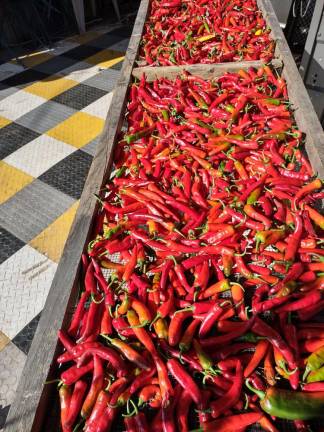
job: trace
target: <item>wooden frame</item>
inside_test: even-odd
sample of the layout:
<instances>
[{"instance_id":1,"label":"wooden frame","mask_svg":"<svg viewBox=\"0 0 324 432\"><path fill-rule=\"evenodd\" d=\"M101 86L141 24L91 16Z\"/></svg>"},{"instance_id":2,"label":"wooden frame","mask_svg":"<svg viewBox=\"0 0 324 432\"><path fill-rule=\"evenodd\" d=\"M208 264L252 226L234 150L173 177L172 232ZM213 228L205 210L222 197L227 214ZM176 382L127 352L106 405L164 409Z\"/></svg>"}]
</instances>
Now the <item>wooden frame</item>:
<instances>
[{"instance_id":1,"label":"wooden frame","mask_svg":"<svg viewBox=\"0 0 324 432\"><path fill-rule=\"evenodd\" d=\"M91 234L91 227L98 204L93 194L98 192L106 180L111 168L114 144L122 125L126 106L128 86L132 76L138 77L145 72L149 79L159 76L175 77L184 69L206 78L219 75L227 71L260 65L260 62L241 62L225 64L134 68L144 23L148 12L149 0L142 0L125 59L108 114L104 130L83 191L79 207L52 284L18 387L15 400L10 409L5 428L5 432L38 432L42 430L45 416L48 412L48 402L56 384L43 385L46 381L55 378L55 360L58 350L57 329L67 327L78 293L78 280L81 255ZM277 42L276 53L278 60L273 62L274 66L282 66L283 75L287 81L289 97L295 108L295 117L299 128L306 133L306 149L312 165L322 178L324 177L324 134L285 39L271 4L269 0L258 0L259 6L272 30L273 37Z\"/></svg>"}]
</instances>

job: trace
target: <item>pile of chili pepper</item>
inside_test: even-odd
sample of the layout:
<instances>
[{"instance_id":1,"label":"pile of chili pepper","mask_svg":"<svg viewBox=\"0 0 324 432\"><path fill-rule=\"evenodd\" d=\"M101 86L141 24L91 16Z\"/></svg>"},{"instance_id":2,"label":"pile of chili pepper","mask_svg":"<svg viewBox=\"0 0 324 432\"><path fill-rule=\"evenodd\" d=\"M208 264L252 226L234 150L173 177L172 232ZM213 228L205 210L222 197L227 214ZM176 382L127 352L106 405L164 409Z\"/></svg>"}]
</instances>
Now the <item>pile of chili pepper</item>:
<instances>
[{"instance_id":1,"label":"pile of chili pepper","mask_svg":"<svg viewBox=\"0 0 324 432\"><path fill-rule=\"evenodd\" d=\"M297 431L306 430L308 420L324 416L324 324L317 319L324 306L323 217L315 207L324 196L321 180L316 177L303 150L303 134L296 126L287 95L286 82L273 70L265 66L257 70L251 69L229 73L209 81L187 74L172 80L162 78L148 83L145 77L131 85L125 127L114 153L114 171L98 198L100 203L87 253L82 256L82 291L69 328L58 335L65 350L57 360L62 369L60 390L62 430L68 432L80 424L86 432L115 430L116 421L123 421L126 431L244 431L250 424L258 423L264 431L277 432L276 419L292 420Z\"/></svg>"},{"instance_id":2,"label":"pile of chili pepper","mask_svg":"<svg viewBox=\"0 0 324 432\"><path fill-rule=\"evenodd\" d=\"M255 0L153 0L151 6L151 12L145 25L140 50L140 65L161 65L165 66L175 64L179 65L199 63L215 63L248 60L262 60L266 62L270 61L273 57L274 48L275 44L270 35L270 31Z\"/></svg>"}]
</instances>

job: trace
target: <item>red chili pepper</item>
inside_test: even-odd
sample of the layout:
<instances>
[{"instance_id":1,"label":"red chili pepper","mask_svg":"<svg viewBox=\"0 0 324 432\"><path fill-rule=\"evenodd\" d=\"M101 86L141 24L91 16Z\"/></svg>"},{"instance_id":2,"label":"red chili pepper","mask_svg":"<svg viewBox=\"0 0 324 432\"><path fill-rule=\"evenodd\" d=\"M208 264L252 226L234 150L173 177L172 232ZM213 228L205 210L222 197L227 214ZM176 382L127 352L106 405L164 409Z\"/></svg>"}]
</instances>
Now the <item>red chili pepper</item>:
<instances>
[{"instance_id":1,"label":"red chili pepper","mask_svg":"<svg viewBox=\"0 0 324 432\"><path fill-rule=\"evenodd\" d=\"M141 391L139 393L139 405L141 405L148 402L151 407L153 408L157 408L161 406L161 397L160 388L158 385L150 384L149 385L142 387Z\"/></svg>"},{"instance_id":2,"label":"red chili pepper","mask_svg":"<svg viewBox=\"0 0 324 432\"><path fill-rule=\"evenodd\" d=\"M94 355L98 355L102 359L110 362L111 366L117 371L118 376L126 376L127 369L124 360L112 349L107 347L101 346L103 347L92 347L87 349L79 359L77 365L79 366L89 357Z\"/></svg>"},{"instance_id":3,"label":"red chili pepper","mask_svg":"<svg viewBox=\"0 0 324 432\"><path fill-rule=\"evenodd\" d=\"M91 431L92 426L95 424L103 413L108 404L110 400L111 395L107 392L103 390L101 390L97 398L96 402L89 419L87 419L86 424L87 428Z\"/></svg>"},{"instance_id":4,"label":"red chili pepper","mask_svg":"<svg viewBox=\"0 0 324 432\"><path fill-rule=\"evenodd\" d=\"M182 387L189 393L193 400L198 406L201 404L202 400L200 391L197 385L190 376L180 364L177 360L173 359L167 361L167 365L168 369L172 375L180 385Z\"/></svg>"},{"instance_id":5,"label":"red chili pepper","mask_svg":"<svg viewBox=\"0 0 324 432\"><path fill-rule=\"evenodd\" d=\"M74 388L70 401L68 415L64 424L65 429L66 428L71 428L75 422L79 414L83 401L83 400L87 387L86 381L78 380L75 385Z\"/></svg>"},{"instance_id":6,"label":"red chili pepper","mask_svg":"<svg viewBox=\"0 0 324 432\"><path fill-rule=\"evenodd\" d=\"M61 374L61 378L62 382L66 385L71 385L75 383L83 376L93 370L94 364L92 359L88 364L84 365L85 366L78 367L75 365L71 367L65 371Z\"/></svg>"},{"instance_id":7,"label":"red chili pepper","mask_svg":"<svg viewBox=\"0 0 324 432\"><path fill-rule=\"evenodd\" d=\"M176 417L177 421L178 429L184 432L188 432L189 430L188 418L189 414L190 406L193 402L189 392L186 390L182 390L182 392L179 398L177 406Z\"/></svg>"},{"instance_id":8,"label":"red chili pepper","mask_svg":"<svg viewBox=\"0 0 324 432\"><path fill-rule=\"evenodd\" d=\"M202 338L206 337L206 336L210 331L215 322L220 318L224 311L223 306L229 303L230 302L222 302L224 303L215 302L215 304L214 305L206 315L204 319L201 324L199 331L199 337Z\"/></svg>"},{"instance_id":9,"label":"red chili pepper","mask_svg":"<svg viewBox=\"0 0 324 432\"><path fill-rule=\"evenodd\" d=\"M179 344L180 351L186 352L190 349L192 341L195 335L195 333L200 323L200 320L196 319L194 319L188 326L184 333L183 334Z\"/></svg>"},{"instance_id":10,"label":"red chili pepper","mask_svg":"<svg viewBox=\"0 0 324 432\"><path fill-rule=\"evenodd\" d=\"M187 318L192 316L192 312L190 311L176 311L173 315L169 326L168 335L169 343L172 347L178 344L181 338L181 328L183 323L186 319Z\"/></svg>"},{"instance_id":11,"label":"red chili pepper","mask_svg":"<svg viewBox=\"0 0 324 432\"><path fill-rule=\"evenodd\" d=\"M222 345L235 339L246 333L251 327L253 323L253 319L245 322L244 323L241 328L225 334L219 336L215 336L204 339L200 341L201 345L205 348L208 348L216 346Z\"/></svg>"},{"instance_id":12,"label":"red chili pepper","mask_svg":"<svg viewBox=\"0 0 324 432\"><path fill-rule=\"evenodd\" d=\"M285 260L288 261L293 261L295 257L295 255L300 244L301 238L303 231L303 224L302 219L299 215L295 215L295 228L294 232L289 239L288 242L287 248L285 252Z\"/></svg>"},{"instance_id":13,"label":"red chili pepper","mask_svg":"<svg viewBox=\"0 0 324 432\"><path fill-rule=\"evenodd\" d=\"M60 406L60 414L61 424L63 432L67 432L71 429L70 428L65 426L66 422L67 422L72 393L70 387L66 385L62 385L59 390Z\"/></svg>"},{"instance_id":14,"label":"red chili pepper","mask_svg":"<svg viewBox=\"0 0 324 432\"><path fill-rule=\"evenodd\" d=\"M255 210L252 205L248 204L247 203L244 207L244 212L253 219L257 220L263 223L266 229L270 229L271 225L272 225L272 221L265 216Z\"/></svg>"},{"instance_id":15,"label":"red chili pepper","mask_svg":"<svg viewBox=\"0 0 324 432\"><path fill-rule=\"evenodd\" d=\"M170 399L173 395L173 390L172 386L168 377L167 369L164 363L160 358L159 356L155 356L154 359L159 379L159 383L161 391L162 401L162 407L168 405Z\"/></svg>"},{"instance_id":16,"label":"red chili pepper","mask_svg":"<svg viewBox=\"0 0 324 432\"><path fill-rule=\"evenodd\" d=\"M240 396L243 383L243 369L241 364L239 360L236 360L235 376L232 382L232 385L225 395L221 398L216 401L210 403L212 417L215 418L219 417L221 414L225 412L238 402Z\"/></svg>"},{"instance_id":17,"label":"red chili pepper","mask_svg":"<svg viewBox=\"0 0 324 432\"><path fill-rule=\"evenodd\" d=\"M78 304L74 313L70 326L68 330L68 334L76 338L80 324L84 315L85 309L85 305L90 295L89 291L84 291L81 296Z\"/></svg>"},{"instance_id":18,"label":"red chili pepper","mask_svg":"<svg viewBox=\"0 0 324 432\"><path fill-rule=\"evenodd\" d=\"M321 292L317 291L318 290L314 290L309 293L309 292L304 296L298 300L288 304L286 304L282 306L277 309L277 313L296 311L306 308L310 306L316 305L322 298Z\"/></svg>"},{"instance_id":19,"label":"red chili pepper","mask_svg":"<svg viewBox=\"0 0 324 432\"><path fill-rule=\"evenodd\" d=\"M223 418L215 420L204 425L204 430L207 432L213 432L217 430L217 432L229 432L233 430L240 430L244 427L254 424L260 420L262 416L262 412L250 412L250 413L234 415L230 416L226 416Z\"/></svg>"},{"instance_id":20,"label":"red chili pepper","mask_svg":"<svg viewBox=\"0 0 324 432\"><path fill-rule=\"evenodd\" d=\"M82 341L86 340L89 336L91 336L100 330L98 325L98 321L100 322L103 312L104 312L103 303L99 302L99 303L93 299L94 300L90 303L89 310L85 327L84 331L80 339Z\"/></svg>"},{"instance_id":21,"label":"red chili pepper","mask_svg":"<svg viewBox=\"0 0 324 432\"><path fill-rule=\"evenodd\" d=\"M112 345L116 348L130 361L134 363L139 367L143 369L149 369L149 366L147 362L143 357L141 354L140 354L134 349L126 343L116 338L107 338Z\"/></svg>"},{"instance_id":22,"label":"red chili pepper","mask_svg":"<svg viewBox=\"0 0 324 432\"><path fill-rule=\"evenodd\" d=\"M289 366L293 370L296 366L296 362L295 357L291 349L279 334L279 333L263 321L258 317L256 317L252 327L252 329L256 334L267 338L271 343L275 347L276 347L286 360Z\"/></svg>"},{"instance_id":23,"label":"red chili pepper","mask_svg":"<svg viewBox=\"0 0 324 432\"><path fill-rule=\"evenodd\" d=\"M99 394L103 387L104 381L103 367L102 360L96 355L94 355L94 365L92 381L90 389L83 403L81 411L81 416L84 418L88 418L90 415L93 407Z\"/></svg>"}]
</instances>

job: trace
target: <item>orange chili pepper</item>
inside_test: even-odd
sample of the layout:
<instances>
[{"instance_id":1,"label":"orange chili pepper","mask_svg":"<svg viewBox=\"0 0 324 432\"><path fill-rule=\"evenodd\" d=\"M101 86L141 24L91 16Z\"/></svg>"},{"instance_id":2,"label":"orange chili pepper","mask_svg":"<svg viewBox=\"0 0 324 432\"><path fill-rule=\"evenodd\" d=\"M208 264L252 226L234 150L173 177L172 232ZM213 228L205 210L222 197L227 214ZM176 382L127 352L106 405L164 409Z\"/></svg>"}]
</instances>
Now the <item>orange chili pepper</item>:
<instances>
[{"instance_id":1,"label":"orange chili pepper","mask_svg":"<svg viewBox=\"0 0 324 432\"><path fill-rule=\"evenodd\" d=\"M269 342L266 340L260 340L257 345L254 353L249 363L246 367L244 371L244 377L246 378L250 376L258 366L265 356L269 346Z\"/></svg>"},{"instance_id":2,"label":"orange chili pepper","mask_svg":"<svg viewBox=\"0 0 324 432\"><path fill-rule=\"evenodd\" d=\"M199 298L201 299L205 299L214 295L218 293L223 292L230 289L231 288L229 283L228 279L224 279L217 282L209 287L203 292L199 294Z\"/></svg>"},{"instance_id":3,"label":"orange chili pepper","mask_svg":"<svg viewBox=\"0 0 324 432\"><path fill-rule=\"evenodd\" d=\"M245 308L244 299L244 289L241 284L235 283L231 283L231 292L234 304L236 307L238 316L239 316L241 320L245 321L248 319L247 316Z\"/></svg>"},{"instance_id":4,"label":"orange chili pepper","mask_svg":"<svg viewBox=\"0 0 324 432\"><path fill-rule=\"evenodd\" d=\"M273 366L273 352L271 348L272 347L270 347L265 357L264 358L264 376L267 382L270 386L272 386L276 384L275 374L275 370Z\"/></svg>"}]
</instances>

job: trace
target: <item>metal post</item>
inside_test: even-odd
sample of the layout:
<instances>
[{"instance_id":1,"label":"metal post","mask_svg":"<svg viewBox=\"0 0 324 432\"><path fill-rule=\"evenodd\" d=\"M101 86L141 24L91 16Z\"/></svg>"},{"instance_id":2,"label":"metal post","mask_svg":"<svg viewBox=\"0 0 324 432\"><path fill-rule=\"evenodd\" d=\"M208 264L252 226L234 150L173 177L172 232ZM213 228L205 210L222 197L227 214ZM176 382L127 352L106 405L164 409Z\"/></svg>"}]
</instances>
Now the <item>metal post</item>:
<instances>
[{"instance_id":1,"label":"metal post","mask_svg":"<svg viewBox=\"0 0 324 432\"><path fill-rule=\"evenodd\" d=\"M317 0L308 34L300 67L300 73L311 98L313 104L322 124L324 123L324 0Z\"/></svg>"},{"instance_id":2,"label":"metal post","mask_svg":"<svg viewBox=\"0 0 324 432\"><path fill-rule=\"evenodd\" d=\"M121 17L119 9L118 0L112 0L113 6L118 19L119 22L121 19Z\"/></svg>"},{"instance_id":3,"label":"metal post","mask_svg":"<svg viewBox=\"0 0 324 432\"><path fill-rule=\"evenodd\" d=\"M84 0L72 0L72 3L74 11L80 34L85 32L86 31L85 22L84 1Z\"/></svg>"}]
</instances>

